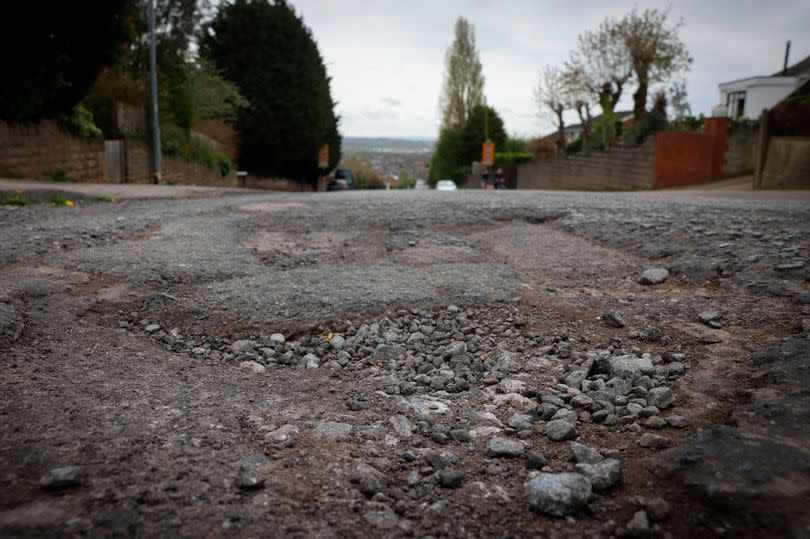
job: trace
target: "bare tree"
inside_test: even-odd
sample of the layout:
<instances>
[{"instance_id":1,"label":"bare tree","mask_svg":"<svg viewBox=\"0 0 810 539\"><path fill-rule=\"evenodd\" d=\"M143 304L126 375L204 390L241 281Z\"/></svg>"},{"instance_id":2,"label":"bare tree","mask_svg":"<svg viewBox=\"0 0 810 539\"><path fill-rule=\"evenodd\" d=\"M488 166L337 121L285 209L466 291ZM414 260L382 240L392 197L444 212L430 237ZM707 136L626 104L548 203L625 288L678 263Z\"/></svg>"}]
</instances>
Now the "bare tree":
<instances>
[{"instance_id":1,"label":"bare tree","mask_svg":"<svg viewBox=\"0 0 810 539\"><path fill-rule=\"evenodd\" d=\"M655 9L648 9L641 13L635 9L618 23L617 28L623 42L629 53L638 85L637 89L633 95L634 103L634 116L637 121L644 116L649 86L654 83L664 83L677 74L688 70L693 59L678 35L678 31L684 22L680 21L671 26L667 25L668 12Z\"/></svg>"},{"instance_id":2,"label":"bare tree","mask_svg":"<svg viewBox=\"0 0 810 539\"><path fill-rule=\"evenodd\" d=\"M446 55L444 84L440 104L442 115L442 129L459 129L463 127L472 110L483 102L483 94L484 78L482 74L482 67L475 44L475 33L474 28L464 17L459 17L455 26L455 38Z\"/></svg>"},{"instance_id":3,"label":"bare tree","mask_svg":"<svg viewBox=\"0 0 810 539\"><path fill-rule=\"evenodd\" d=\"M579 35L577 48L571 53L570 59L566 64L566 71L571 79L576 81L576 85L595 95L604 113L612 113L633 73L630 54L619 30L619 23L611 19L607 19L594 31L588 31Z\"/></svg>"},{"instance_id":4,"label":"bare tree","mask_svg":"<svg viewBox=\"0 0 810 539\"><path fill-rule=\"evenodd\" d=\"M583 72L577 69L567 69L562 73L562 77L566 95L567 95L566 101L576 110L582 126L582 144L583 150L587 153L590 147L590 142L592 122L591 110L594 104L594 94L589 87L588 82Z\"/></svg>"},{"instance_id":5,"label":"bare tree","mask_svg":"<svg viewBox=\"0 0 810 539\"><path fill-rule=\"evenodd\" d=\"M535 97L541 118L551 115L556 125L558 133L557 147L559 155L564 155L566 143L565 138L565 125L563 117L563 112L570 107L569 96L563 74L560 69L554 66L548 66L542 71L538 85L535 90Z\"/></svg>"}]
</instances>

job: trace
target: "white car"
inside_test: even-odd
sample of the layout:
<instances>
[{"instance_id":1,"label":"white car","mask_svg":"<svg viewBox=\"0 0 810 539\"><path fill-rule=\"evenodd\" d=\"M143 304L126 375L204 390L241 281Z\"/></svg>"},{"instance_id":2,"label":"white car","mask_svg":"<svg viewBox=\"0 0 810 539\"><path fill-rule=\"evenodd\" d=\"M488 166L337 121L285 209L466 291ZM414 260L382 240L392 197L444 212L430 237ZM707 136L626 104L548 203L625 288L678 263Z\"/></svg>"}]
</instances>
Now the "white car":
<instances>
[{"instance_id":1,"label":"white car","mask_svg":"<svg viewBox=\"0 0 810 539\"><path fill-rule=\"evenodd\" d=\"M458 189L454 181L447 179L439 180L436 184L436 190L441 191L454 191Z\"/></svg>"}]
</instances>

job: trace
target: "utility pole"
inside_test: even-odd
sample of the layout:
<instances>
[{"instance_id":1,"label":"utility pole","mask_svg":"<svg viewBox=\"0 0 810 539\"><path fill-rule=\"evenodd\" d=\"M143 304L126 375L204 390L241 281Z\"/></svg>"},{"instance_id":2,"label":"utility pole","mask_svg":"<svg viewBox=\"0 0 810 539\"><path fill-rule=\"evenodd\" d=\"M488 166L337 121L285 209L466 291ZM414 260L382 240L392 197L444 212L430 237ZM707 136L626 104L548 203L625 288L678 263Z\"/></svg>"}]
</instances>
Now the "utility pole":
<instances>
[{"instance_id":1,"label":"utility pole","mask_svg":"<svg viewBox=\"0 0 810 539\"><path fill-rule=\"evenodd\" d=\"M154 176L154 184L160 183L161 177L161 146L158 105L157 88L156 51L155 26L154 0L146 0L148 8L148 17L150 48L150 66L151 88L152 125Z\"/></svg>"}]
</instances>

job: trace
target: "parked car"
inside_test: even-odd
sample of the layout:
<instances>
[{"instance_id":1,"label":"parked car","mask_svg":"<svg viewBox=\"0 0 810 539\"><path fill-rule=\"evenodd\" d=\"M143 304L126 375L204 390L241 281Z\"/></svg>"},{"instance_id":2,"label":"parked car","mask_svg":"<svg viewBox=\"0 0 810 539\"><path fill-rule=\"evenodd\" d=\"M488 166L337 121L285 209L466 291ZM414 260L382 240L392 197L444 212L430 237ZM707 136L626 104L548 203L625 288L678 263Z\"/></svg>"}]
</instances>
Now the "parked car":
<instances>
[{"instance_id":1,"label":"parked car","mask_svg":"<svg viewBox=\"0 0 810 539\"><path fill-rule=\"evenodd\" d=\"M327 191L342 191L349 190L348 182L344 179L333 179L327 186Z\"/></svg>"},{"instance_id":2,"label":"parked car","mask_svg":"<svg viewBox=\"0 0 810 539\"><path fill-rule=\"evenodd\" d=\"M347 185L347 189L354 189L354 177L352 171L349 169L337 168L334 173L334 180L345 180Z\"/></svg>"},{"instance_id":3,"label":"parked car","mask_svg":"<svg viewBox=\"0 0 810 539\"><path fill-rule=\"evenodd\" d=\"M454 191L458 189L454 181L448 179L439 180L436 184L436 190L441 191Z\"/></svg>"}]
</instances>

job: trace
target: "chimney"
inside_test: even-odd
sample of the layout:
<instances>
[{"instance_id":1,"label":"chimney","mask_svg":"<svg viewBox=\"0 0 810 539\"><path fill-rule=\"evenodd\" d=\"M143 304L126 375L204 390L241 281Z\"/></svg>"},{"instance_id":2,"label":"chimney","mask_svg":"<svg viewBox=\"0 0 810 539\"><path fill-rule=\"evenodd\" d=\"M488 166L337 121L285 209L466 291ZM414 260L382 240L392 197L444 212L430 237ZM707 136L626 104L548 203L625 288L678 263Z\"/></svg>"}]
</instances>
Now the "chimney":
<instances>
[{"instance_id":1,"label":"chimney","mask_svg":"<svg viewBox=\"0 0 810 539\"><path fill-rule=\"evenodd\" d=\"M787 71L788 66L790 49L791 45L791 41L789 39L786 43L785 53L784 60L782 75L785 76Z\"/></svg>"}]
</instances>

